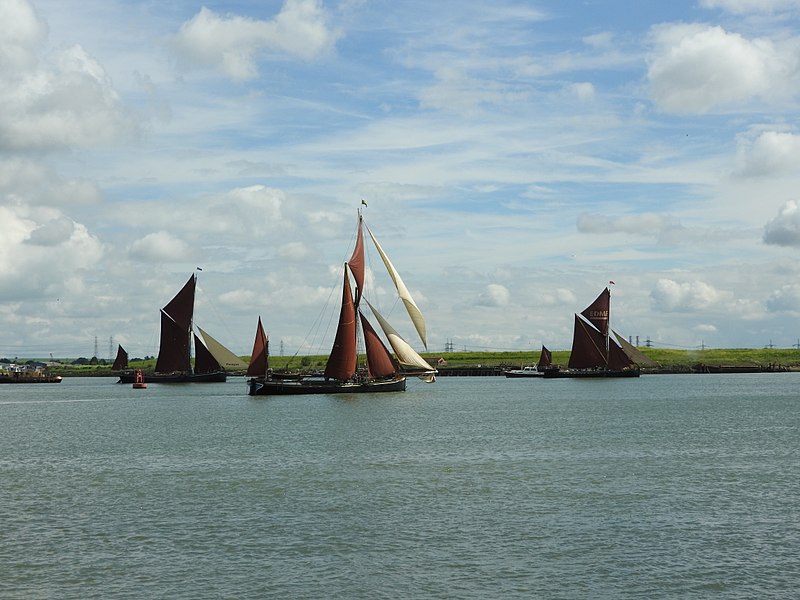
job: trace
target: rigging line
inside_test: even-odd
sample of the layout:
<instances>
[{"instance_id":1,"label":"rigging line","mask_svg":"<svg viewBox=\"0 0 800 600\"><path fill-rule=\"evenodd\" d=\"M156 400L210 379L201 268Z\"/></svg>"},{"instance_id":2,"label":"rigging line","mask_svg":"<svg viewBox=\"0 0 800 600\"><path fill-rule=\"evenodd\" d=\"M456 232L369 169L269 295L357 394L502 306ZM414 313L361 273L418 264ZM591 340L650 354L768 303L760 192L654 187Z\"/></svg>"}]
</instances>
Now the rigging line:
<instances>
[{"instance_id":1,"label":"rigging line","mask_svg":"<svg viewBox=\"0 0 800 600\"><path fill-rule=\"evenodd\" d=\"M328 296L317 316L310 326L305 336L295 352L286 363L288 367L296 357L297 358L301 350L305 348L312 351L316 349L315 356L321 349L321 342L317 345L317 338L321 329L324 314L328 314L328 323L322 336L320 336L322 340L327 336L334 318L334 312L330 310L331 300L339 285L334 285L329 287L329 291Z\"/></svg>"},{"instance_id":2,"label":"rigging line","mask_svg":"<svg viewBox=\"0 0 800 600\"><path fill-rule=\"evenodd\" d=\"M201 286L197 283L195 288L202 293L203 297L203 301L209 305L212 311L217 318L221 324L223 329L227 334L229 339L232 339L234 337L232 334L230 329L225 321L222 317L215 304L211 299L210 294L206 294ZM196 320L193 318L192 326L196 325Z\"/></svg>"}]
</instances>

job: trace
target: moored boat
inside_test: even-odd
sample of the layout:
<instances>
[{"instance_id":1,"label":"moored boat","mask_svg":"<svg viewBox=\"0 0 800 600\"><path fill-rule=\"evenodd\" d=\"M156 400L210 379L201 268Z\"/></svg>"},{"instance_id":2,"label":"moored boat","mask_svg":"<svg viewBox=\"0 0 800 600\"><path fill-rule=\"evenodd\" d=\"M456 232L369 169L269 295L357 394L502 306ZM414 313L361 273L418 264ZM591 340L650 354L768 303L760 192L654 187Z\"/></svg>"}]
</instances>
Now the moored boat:
<instances>
[{"instance_id":1,"label":"moored boat","mask_svg":"<svg viewBox=\"0 0 800 600\"><path fill-rule=\"evenodd\" d=\"M546 347L542 346L539 360L536 366L522 366L518 369L511 369L504 371L505 377L510 378L542 377L545 370L551 366L552 362L552 354Z\"/></svg>"},{"instance_id":2,"label":"moored boat","mask_svg":"<svg viewBox=\"0 0 800 600\"><path fill-rule=\"evenodd\" d=\"M63 379L60 375L52 374L42 368L36 368L25 365L17 365L11 364L11 365L0 367L0 384L22 384L45 383L60 383Z\"/></svg>"}]
</instances>

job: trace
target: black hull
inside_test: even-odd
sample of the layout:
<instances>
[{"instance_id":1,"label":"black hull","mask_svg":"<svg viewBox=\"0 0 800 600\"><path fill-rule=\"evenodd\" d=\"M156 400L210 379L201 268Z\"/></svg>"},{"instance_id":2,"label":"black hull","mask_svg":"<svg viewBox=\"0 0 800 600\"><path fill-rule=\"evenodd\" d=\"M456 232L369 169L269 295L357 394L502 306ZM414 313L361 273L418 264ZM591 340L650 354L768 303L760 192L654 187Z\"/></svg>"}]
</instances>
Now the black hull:
<instances>
[{"instance_id":1,"label":"black hull","mask_svg":"<svg viewBox=\"0 0 800 600\"><path fill-rule=\"evenodd\" d=\"M254 396L261 395L295 395L318 394L343 394L364 393L397 392L406 391L406 378L389 379L358 383L317 380L296 380L252 379L248 381L248 395Z\"/></svg>"},{"instance_id":2,"label":"black hull","mask_svg":"<svg viewBox=\"0 0 800 600\"><path fill-rule=\"evenodd\" d=\"M225 383L227 377L225 371L219 371L210 373L175 373L163 374L157 373L149 374L145 374L144 379L145 383ZM131 384L135 382L136 374L133 372L120 374L118 383L126 383Z\"/></svg>"},{"instance_id":3,"label":"black hull","mask_svg":"<svg viewBox=\"0 0 800 600\"><path fill-rule=\"evenodd\" d=\"M554 369L544 371L544 378L628 378L639 377L640 373L639 369L609 370L597 369L599 370L560 370Z\"/></svg>"}]
</instances>

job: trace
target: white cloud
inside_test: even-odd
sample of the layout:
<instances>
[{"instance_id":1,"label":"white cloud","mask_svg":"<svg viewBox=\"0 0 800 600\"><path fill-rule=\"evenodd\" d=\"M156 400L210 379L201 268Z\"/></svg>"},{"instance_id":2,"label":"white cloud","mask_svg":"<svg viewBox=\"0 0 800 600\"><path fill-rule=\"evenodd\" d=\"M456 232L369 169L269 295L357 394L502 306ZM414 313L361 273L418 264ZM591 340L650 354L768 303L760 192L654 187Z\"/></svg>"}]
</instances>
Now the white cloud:
<instances>
[{"instance_id":1,"label":"white cloud","mask_svg":"<svg viewBox=\"0 0 800 600\"><path fill-rule=\"evenodd\" d=\"M29 205L56 206L71 207L96 204L102 201L102 195L96 184L84 179L64 179L41 162L18 156L11 156L4 159L0 158L0 198L6 197L10 203L12 198Z\"/></svg>"},{"instance_id":2,"label":"white cloud","mask_svg":"<svg viewBox=\"0 0 800 600\"><path fill-rule=\"evenodd\" d=\"M673 215L650 213L643 213L635 215L626 215L614 218L605 215L582 213L577 218L576 225L579 232L585 234L623 234L653 239L660 244L670 246L685 244L715 244L741 238L750 235L747 231L708 227L688 227L683 225L678 218Z\"/></svg>"},{"instance_id":3,"label":"white cloud","mask_svg":"<svg viewBox=\"0 0 800 600\"><path fill-rule=\"evenodd\" d=\"M800 10L800 2L797 0L700 0L700 6L704 8L720 8L735 14L762 13L775 13L787 10Z\"/></svg>"},{"instance_id":4,"label":"white cloud","mask_svg":"<svg viewBox=\"0 0 800 600\"><path fill-rule=\"evenodd\" d=\"M282 245L278 250L278 253L280 257L288 260L299 261L303 260L311 256L312 252L305 243L298 241L294 241Z\"/></svg>"},{"instance_id":5,"label":"white cloud","mask_svg":"<svg viewBox=\"0 0 800 600\"><path fill-rule=\"evenodd\" d=\"M653 100L661 110L674 113L704 113L718 108L741 107L753 101L768 102L796 93L795 89L798 76L795 57L797 41L786 42L786 48L778 48L771 40L764 38L749 39L739 34L726 31L722 27L694 24L668 24L654 27L651 32L655 47L649 59L648 79Z\"/></svg>"},{"instance_id":6,"label":"white cloud","mask_svg":"<svg viewBox=\"0 0 800 600\"><path fill-rule=\"evenodd\" d=\"M746 177L759 177L783 173L794 172L800 164L800 136L791 133L774 131L764 131L753 141L743 139L739 140L737 174Z\"/></svg>"},{"instance_id":7,"label":"white cloud","mask_svg":"<svg viewBox=\"0 0 800 600\"><path fill-rule=\"evenodd\" d=\"M36 52L47 36L47 28L37 17L30 3L25 0L4 0L0 5L0 61L6 74L18 74L35 67L37 60Z\"/></svg>"},{"instance_id":8,"label":"white cloud","mask_svg":"<svg viewBox=\"0 0 800 600\"><path fill-rule=\"evenodd\" d=\"M501 82L470 76L458 67L448 65L436 69L434 73L437 83L420 91L419 96L421 107L463 113L469 115L482 108L510 103L526 102L528 98L528 92L517 87Z\"/></svg>"},{"instance_id":9,"label":"white cloud","mask_svg":"<svg viewBox=\"0 0 800 600\"><path fill-rule=\"evenodd\" d=\"M763 236L764 242L768 244L782 246L800 247L800 210L796 201L791 200L784 203L779 210L778 215L771 219L765 226Z\"/></svg>"},{"instance_id":10,"label":"white cloud","mask_svg":"<svg viewBox=\"0 0 800 600\"><path fill-rule=\"evenodd\" d=\"M83 224L77 223L56 209L38 208L34 210L22 205L0 206L0 300L6 301L57 294L78 271L92 267L102 258L103 248L99 240L91 235Z\"/></svg>"},{"instance_id":11,"label":"white cloud","mask_svg":"<svg viewBox=\"0 0 800 600\"><path fill-rule=\"evenodd\" d=\"M595 95L595 87L590 82L582 82L580 83L575 83L568 86L570 93L580 100L583 101L588 101L594 99Z\"/></svg>"},{"instance_id":12,"label":"white cloud","mask_svg":"<svg viewBox=\"0 0 800 600\"><path fill-rule=\"evenodd\" d=\"M254 78L258 74L257 60L263 53L270 50L307 60L312 60L333 47L339 35L328 27L328 19L322 3L317 0L286 0L279 14L271 21L256 20L236 15L221 16L205 7L182 27L173 39L173 45L183 65L188 67L197 66L217 68L236 81Z\"/></svg>"},{"instance_id":13,"label":"white cloud","mask_svg":"<svg viewBox=\"0 0 800 600\"><path fill-rule=\"evenodd\" d=\"M797 314L800 310L800 284L788 284L782 286L772 292L767 300L767 307L770 311L777 312L787 312Z\"/></svg>"},{"instance_id":14,"label":"white cloud","mask_svg":"<svg viewBox=\"0 0 800 600\"><path fill-rule=\"evenodd\" d=\"M0 102L5 108L0 114L0 138L5 149L20 150L92 145L108 142L133 133L133 124L123 110L117 93L101 67L77 45L57 55L55 64L38 66L19 76L5 72L0 75Z\"/></svg>"},{"instance_id":15,"label":"white cloud","mask_svg":"<svg viewBox=\"0 0 800 600\"><path fill-rule=\"evenodd\" d=\"M510 292L505 286L498 284L489 284L477 300L477 304L481 306L498 307L502 307L508 305L510 297Z\"/></svg>"},{"instance_id":16,"label":"white cloud","mask_svg":"<svg viewBox=\"0 0 800 600\"><path fill-rule=\"evenodd\" d=\"M655 307L659 310L667 312L688 312L705 311L720 304L727 295L720 292L710 285L700 281L686 282L680 283L670 279L663 278L658 280L650 295Z\"/></svg>"},{"instance_id":17,"label":"white cloud","mask_svg":"<svg viewBox=\"0 0 800 600\"><path fill-rule=\"evenodd\" d=\"M149 234L131 244L128 254L134 259L146 262L180 262L192 258L192 252L190 246L183 240L176 237L165 231L158 232Z\"/></svg>"},{"instance_id":18,"label":"white cloud","mask_svg":"<svg viewBox=\"0 0 800 600\"><path fill-rule=\"evenodd\" d=\"M75 229L75 223L70 219L62 215L40 225L35 229L31 231L25 242L33 245L42 246L56 246L61 244L70 239Z\"/></svg>"}]
</instances>

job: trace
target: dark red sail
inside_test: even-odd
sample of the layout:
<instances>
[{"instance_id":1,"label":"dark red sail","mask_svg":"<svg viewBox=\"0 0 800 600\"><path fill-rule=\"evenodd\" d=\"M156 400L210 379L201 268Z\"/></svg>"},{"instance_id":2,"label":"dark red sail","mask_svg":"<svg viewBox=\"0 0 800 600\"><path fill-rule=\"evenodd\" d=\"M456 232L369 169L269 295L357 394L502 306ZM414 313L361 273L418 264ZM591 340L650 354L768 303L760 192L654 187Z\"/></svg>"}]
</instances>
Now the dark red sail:
<instances>
[{"instance_id":1,"label":"dark red sail","mask_svg":"<svg viewBox=\"0 0 800 600\"><path fill-rule=\"evenodd\" d=\"M604 337L608 336L609 330L610 296L610 290L606 287L593 303L584 310L581 314L583 316L597 328Z\"/></svg>"},{"instance_id":2,"label":"dark red sail","mask_svg":"<svg viewBox=\"0 0 800 600\"><path fill-rule=\"evenodd\" d=\"M114 362L111 368L114 371L118 371L123 370L128 368L128 354L123 347L119 344L117 354Z\"/></svg>"},{"instance_id":3,"label":"dark red sail","mask_svg":"<svg viewBox=\"0 0 800 600\"><path fill-rule=\"evenodd\" d=\"M245 375L253 377L265 377L268 371L269 356L268 343L268 338L263 328L261 318L259 317L251 358Z\"/></svg>"},{"instance_id":4,"label":"dark red sail","mask_svg":"<svg viewBox=\"0 0 800 600\"><path fill-rule=\"evenodd\" d=\"M353 275L356 285L356 291L354 303L356 308L359 306L362 293L364 288L365 270L364 249L363 236L362 218L359 214L357 237L353 253L347 263Z\"/></svg>"},{"instance_id":5,"label":"dark red sail","mask_svg":"<svg viewBox=\"0 0 800 600\"><path fill-rule=\"evenodd\" d=\"M170 373L178 371L185 372L191 372L189 344L189 331L177 323L162 310L161 315L161 334L159 354L156 362L155 371L159 373Z\"/></svg>"},{"instance_id":6,"label":"dark red sail","mask_svg":"<svg viewBox=\"0 0 800 600\"><path fill-rule=\"evenodd\" d=\"M343 381L350 379L355 373L357 365L357 345L356 336L357 330L354 303L349 280L348 268L345 264L342 303L337 331L333 347L325 369L325 377L331 378Z\"/></svg>"},{"instance_id":7,"label":"dark red sail","mask_svg":"<svg viewBox=\"0 0 800 600\"><path fill-rule=\"evenodd\" d=\"M209 373L218 372L223 370L220 364L213 356L203 342L199 339L197 335L194 335L195 358L194 373Z\"/></svg>"},{"instance_id":8,"label":"dark red sail","mask_svg":"<svg viewBox=\"0 0 800 600\"><path fill-rule=\"evenodd\" d=\"M188 333L191 327L192 322L196 283L196 277L194 273L184 286L175 296L163 309L174 321Z\"/></svg>"},{"instance_id":9,"label":"dark red sail","mask_svg":"<svg viewBox=\"0 0 800 600\"><path fill-rule=\"evenodd\" d=\"M576 313L575 318L572 349L569 360L568 366L572 369L584 369L591 368L606 367L607 363L606 359L605 340L601 333L582 319Z\"/></svg>"},{"instance_id":10,"label":"dark red sail","mask_svg":"<svg viewBox=\"0 0 800 600\"><path fill-rule=\"evenodd\" d=\"M368 370L369 376L377 378L388 377L397 373L399 367L374 329L364 316L359 313L360 317L366 350Z\"/></svg>"},{"instance_id":11,"label":"dark red sail","mask_svg":"<svg viewBox=\"0 0 800 600\"><path fill-rule=\"evenodd\" d=\"M546 347L542 346L542 348L539 360L537 364L537 368L542 369L551 366L552 362L552 355L550 351Z\"/></svg>"},{"instance_id":12,"label":"dark red sail","mask_svg":"<svg viewBox=\"0 0 800 600\"><path fill-rule=\"evenodd\" d=\"M608 368L614 370L621 370L634 367L635 365L619 345L609 338L608 359Z\"/></svg>"}]
</instances>

